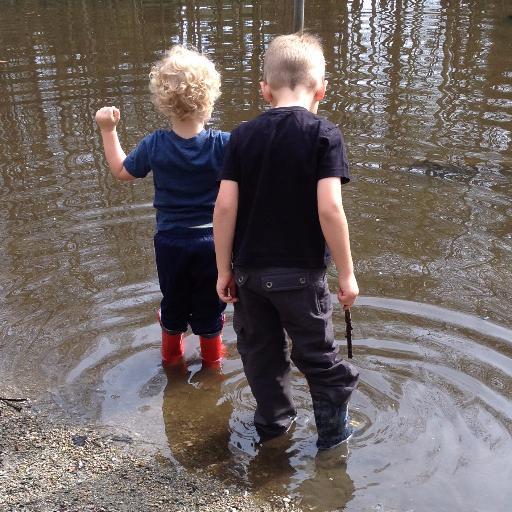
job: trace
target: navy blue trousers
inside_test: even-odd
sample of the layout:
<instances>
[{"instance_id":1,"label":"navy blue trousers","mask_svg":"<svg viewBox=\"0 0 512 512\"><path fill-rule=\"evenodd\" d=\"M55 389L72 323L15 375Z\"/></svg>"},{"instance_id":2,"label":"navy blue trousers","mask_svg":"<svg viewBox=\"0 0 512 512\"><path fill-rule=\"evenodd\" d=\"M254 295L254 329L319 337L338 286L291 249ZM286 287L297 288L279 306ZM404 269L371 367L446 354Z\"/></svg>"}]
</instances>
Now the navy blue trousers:
<instances>
[{"instance_id":1,"label":"navy blue trousers","mask_svg":"<svg viewBox=\"0 0 512 512\"><path fill-rule=\"evenodd\" d=\"M163 297L161 303L161 320L163 328L172 333L186 332L189 324L194 334L208 337L218 334L222 329L222 314L226 306L218 297L216 290L217 273L212 228L175 228L165 231L157 232L154 238L155 255L160 287Z\"/></svg>"}]
</instances>

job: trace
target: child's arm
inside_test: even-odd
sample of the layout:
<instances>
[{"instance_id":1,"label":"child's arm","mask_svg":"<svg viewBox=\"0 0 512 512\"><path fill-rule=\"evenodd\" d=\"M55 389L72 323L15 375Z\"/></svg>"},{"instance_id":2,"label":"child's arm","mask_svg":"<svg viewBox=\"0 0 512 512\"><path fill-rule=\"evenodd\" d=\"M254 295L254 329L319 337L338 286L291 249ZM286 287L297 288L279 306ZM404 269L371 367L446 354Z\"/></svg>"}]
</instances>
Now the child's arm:
<instances>
[{"instance_id":1,"label":"child's arm","mask_svg":"<svg viewBox=\"0 0 512 512\"><path fill-rule=\"evenodd\" d=\"M124 167L124 161L126 156L120 144L117 133L116 127L120 119L120 111L115 107L104 107L96 112L95 119L101 131L105 154L112 175L119 180L128 181L135 179Z\"/></svg>"},{"instance_id":2,"label":"child's arm","mask_svg":"<svg viewBox=\"0 0 512 512\"><path fill-rule=\"evenodd\" d=\"M236 302L238 300L236 296L236 287L232 271L232 253L238 206L238 183L230 180L222 180L218 196L215 205L213 220L213 227L216 257L218 273L217 292L221 300L228 303Z\"/></svg>"},{"instance_id":3,"label":"child's arm","mask_svg":"<svg viewBox=\"0 0 512 512\"><path fill-rule=\"evenodd\" d=\"M318 212L322 231L335 263L338 273L339 288L338 297L340 302L346 310L353 304L359 292L358 286L354 273L350 246L348 226L342 203L341 192L341 180L335 176L318 180L317 186Z\"/></svg>"}]
</instances>

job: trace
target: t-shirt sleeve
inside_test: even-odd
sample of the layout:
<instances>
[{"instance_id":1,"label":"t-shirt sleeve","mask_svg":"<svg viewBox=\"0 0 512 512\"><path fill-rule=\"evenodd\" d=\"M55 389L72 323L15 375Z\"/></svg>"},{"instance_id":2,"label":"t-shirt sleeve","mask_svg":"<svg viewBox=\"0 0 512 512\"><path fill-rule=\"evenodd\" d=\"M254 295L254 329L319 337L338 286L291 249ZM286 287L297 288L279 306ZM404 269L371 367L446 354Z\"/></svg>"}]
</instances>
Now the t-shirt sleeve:
<instances>
[{"instance_id":1,"label":"t-shirt sleeve","mask_svg":"<svg viewBox=\"0 0 512 512\"><path fill-rule=\"evenodd\" d=\"M237 149L237 144L236 129L231 134L229 141L225 149L225 153L222 167L220 175L220 180L229 180L239 182L240 178L240 172L238 160L236 157Z\"/></svg>"},{"instance_id":2,"label":"t-shirt sleeve","mask_svg":"<svg viewBox=\"0 0 512 512\"><path fill-rule=\"evenodd\" d=\"M321 131L319 141L320 145L319 150L318 179L330 177L340 177L342 183L346 183L350 181L347 156L345 147L342 135L340 131L337 127L331 127Z\"/></svg>"},{"instance_id":3,"label":"t-shirt sleeve","mask_svg":"<svg viewBox=\"0 0 512 512\"><path fill-rule=\"evenodd\" d=\"M222 178L221 174L222 172L222 168L225 157L226 151L227 146L229 142L231 134L228 132L218 131L218 144L216 144L216 154L218 158L218 164L216 167L216 173L217 181L220 182Z\"/></svg>"},{"instance_id":4,"label":"t-shirt sleeve","mask_svg":"<svg viewBox=\"0 0 512 512\"><path fill-rule=\"evenodd\" d=\"M144 178L151 170L148 147L148 145L151 135L149 135L142 140L126 157L124 161L124 167L131 175L137 178Z\"/></svg>"}]
</instances>

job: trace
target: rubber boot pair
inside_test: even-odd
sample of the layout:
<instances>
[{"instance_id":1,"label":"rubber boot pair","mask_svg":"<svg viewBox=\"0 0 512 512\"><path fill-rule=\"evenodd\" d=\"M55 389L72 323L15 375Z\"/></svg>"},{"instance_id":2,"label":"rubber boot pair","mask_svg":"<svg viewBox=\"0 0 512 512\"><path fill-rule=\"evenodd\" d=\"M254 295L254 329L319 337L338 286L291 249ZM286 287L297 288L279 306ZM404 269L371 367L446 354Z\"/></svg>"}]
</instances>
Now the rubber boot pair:
<instances>
[{"instance_id":1,"label":"rubber boot pair","mask_svg":"<svg viewBox=\"0 0 512 512\"><path fill-rule=\"evenodd\" d=\"M182 360L184 353L183 333L176 334L172 334L162 329L162 362L163 366L174 365L178 363ZM224 353L224 346L220 334L214 337L208 338L200 336L200 342L201 358L204 366L211 367L219 367Z\"/></svg>"},{"instance_id":2,"label":"rubber boot pair","mask_svg":"<svg viewBox=\"0 0 512 512\"><path fill-rule=\"evenodd\" d=\"M157 317L162 328L162 345L161 354L163 366L175 365L182 360L184 353L183 333L171 333L164 329L161 323L161 314L159 309ZM211 337L200 336L200 343L201 357L204 365L208 367L219 367L224 353L224 347L220 333Z\"/></svg>"}]
</instances>

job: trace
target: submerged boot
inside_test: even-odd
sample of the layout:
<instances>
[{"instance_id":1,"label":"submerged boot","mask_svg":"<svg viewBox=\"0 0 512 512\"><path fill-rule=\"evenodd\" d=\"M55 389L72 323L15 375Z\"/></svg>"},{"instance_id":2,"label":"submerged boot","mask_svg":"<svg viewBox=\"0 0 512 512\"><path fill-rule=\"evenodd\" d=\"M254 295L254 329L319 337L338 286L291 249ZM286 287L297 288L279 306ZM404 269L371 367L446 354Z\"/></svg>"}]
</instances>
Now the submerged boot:
<instances>
[{"instance_id":1,"label":"submerged boot","mask_svg":"<svg viewBox=\"0 0 512 512\"><path fill-rule=\"evenodd\" d=\"M222 342L222 337L219 333L218 335L208 338L200 335L200 341L201 357L204 365L210 367L219 367L223 356L225 352L225 348Z\"/></svg>"},{"instance_id":2,"label":"submerged boot","mask_svg":"<svg viewBox=\"0 0 512 512\"><path fill-rule=\"evenodd\" d=\"M183 333L172 334L162 329L162 350L161 348L162 364L163 366L174 365L181 361L184 354L183 337Z\"/></svg>"},{"instance_id":3,"label":"submerged boot","mask_svg":"<svg viewBox=\"0 0 512 512\"><path fill-rule=\"evenodd\" d=\"M313 400L313 406L318 435L317 446L318 450L326 450L332 448L349 439L353 431L349 423L348 414L348 408L347 404L340 405L336 405L330 402L322 400Z\"/></svg>"}]
</instances>

